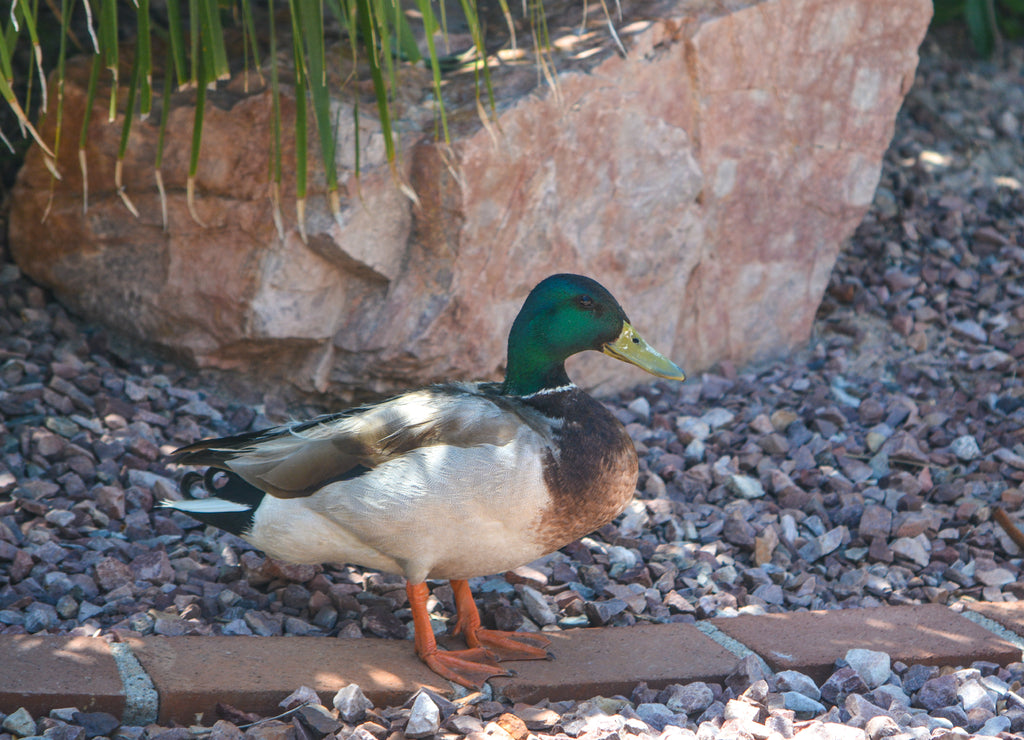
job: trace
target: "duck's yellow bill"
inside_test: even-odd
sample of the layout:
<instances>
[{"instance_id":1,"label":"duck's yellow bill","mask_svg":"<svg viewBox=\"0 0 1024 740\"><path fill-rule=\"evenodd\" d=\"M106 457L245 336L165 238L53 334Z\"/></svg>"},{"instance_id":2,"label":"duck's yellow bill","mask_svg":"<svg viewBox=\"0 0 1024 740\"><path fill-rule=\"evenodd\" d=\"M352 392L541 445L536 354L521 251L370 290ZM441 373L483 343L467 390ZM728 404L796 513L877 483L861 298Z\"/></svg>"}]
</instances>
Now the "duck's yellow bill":
<instances>
[{"instance_id":1,"label":"duck's yellow bill","mask_svg":"<svg viewBox=\"0 0 1024 740\"><path fill-rule=\"evenodd\" d=\"M677 380L685 380L685 375L679 367L648 344L628 322L624 322L622 331L617 339L603 346L603 353L636 366L656 376Z\"/></svg>"}]
</instances>

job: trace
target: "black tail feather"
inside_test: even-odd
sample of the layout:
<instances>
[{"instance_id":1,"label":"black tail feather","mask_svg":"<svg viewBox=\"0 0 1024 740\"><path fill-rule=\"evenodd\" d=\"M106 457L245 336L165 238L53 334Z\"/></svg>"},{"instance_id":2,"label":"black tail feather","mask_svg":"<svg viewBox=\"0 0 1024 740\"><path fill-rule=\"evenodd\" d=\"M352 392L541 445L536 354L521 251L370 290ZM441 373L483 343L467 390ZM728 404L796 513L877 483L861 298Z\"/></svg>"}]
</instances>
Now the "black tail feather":
<instances>
[{"instance_id":1,"label":"black tail feather","mask_svg":"<svg viewBox=\"0 0 1024 740\"><path fill-rule=\"evenodd\" d=\"M256 511L266 494L233 472L210 468L202 475L195 472L189 472L184 475L178 488L187 499L197 499L192 493L196 485L200 485L212 497L247 506L248 511L230 512L201 512L179 509L196 520L219 528L241 537L253 527Z\"/></svg>"}]
</instances>

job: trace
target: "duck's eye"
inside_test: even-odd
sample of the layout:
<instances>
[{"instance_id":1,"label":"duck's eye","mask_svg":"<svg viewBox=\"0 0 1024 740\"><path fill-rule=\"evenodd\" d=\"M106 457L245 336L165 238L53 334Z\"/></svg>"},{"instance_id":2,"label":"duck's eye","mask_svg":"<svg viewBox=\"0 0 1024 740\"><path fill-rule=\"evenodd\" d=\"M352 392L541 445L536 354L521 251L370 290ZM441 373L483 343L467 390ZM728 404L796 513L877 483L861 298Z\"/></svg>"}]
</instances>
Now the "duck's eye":
<instances>
[{"instance_id":1,"label":"duck's eye","mask_svg":"<svg viewBox=\"0 0 1024 740\"><path fill-rule=\"evenodd\" d=\"M582 308L587 309L593 308L594 302L592 298L588 295L581 295L577 297L577 301L578 305Z\"/></svg>"}]
</instances>

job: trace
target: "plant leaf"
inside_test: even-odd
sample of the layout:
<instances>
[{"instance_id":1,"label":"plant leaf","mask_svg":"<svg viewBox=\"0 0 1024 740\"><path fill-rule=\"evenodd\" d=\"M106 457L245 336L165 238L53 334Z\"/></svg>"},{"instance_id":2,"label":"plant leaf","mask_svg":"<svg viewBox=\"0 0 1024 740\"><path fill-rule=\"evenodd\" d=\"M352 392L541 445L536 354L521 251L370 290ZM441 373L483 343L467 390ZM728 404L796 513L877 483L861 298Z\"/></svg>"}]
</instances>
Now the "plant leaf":
<instances>
[{"instance_id":1,"label":"plant leaf","mask_svg":"<svg viewBox=\"0 0 1024 740\"><path fill-rule=\"evenodd\" d=\"M142 120L147 119L152 109L152 61L150 15L150 0L138 0L136 50L135 63L139 65L138 77L140 89L140 108L139 115Z\"/></svg>"},{"instance_id":2,"label":"plant leaf","mask_svg":"<svg viewBox=\"0 0 1024 740\"><path fill-rule=\"evenodd\" d=\"M979 55L990 56L995 47L995 30L992 26L986 0L966 0L965 9L965 18L973 46Z\"/></svg>"},{"instance_id":3,"label":"plant leaf","mask_svg":"<svg viewBox=\"0 0 1024 740\"><path fill-rule=\"evenodd\" d=\"M196 98L190 156L189 170L186 185L187 204L190 214L195 222L201 226L206 227L205 223L199 216L195 207L195 182L201 148L203 119L204 121L206 93L206 70L202 58L195 60L193 65L197 73Z\"/></svg>"},{"instance_id":4,"label":"plant leaf","mask_svg":"<svg viewBox=\"0 0 1024 740\"><path fill-rule=\"evenodd\" d=\"M104 65L111 74L112 79L108 115L108 121L113 122L116 118L117 97L119 86L118 53L118 30L116 0L102 0L100 12L99 30L100 56Z\"/></svg>"},{"instance_id":5,"label":"plant leaf","mask_svg":"<svg viewBox=\"0 0 1024 740\"><path fill-rule=\"evenodd\" d=\"M324 40L323 7L320 2L295 3L299 27L296 34L305 45L305 67L308 72L308 87L321 146L321 162L323 166L328 194L338 192L338 183L335 157L336 141L334 128L331 123L330 108L330 92L328 86ZM340 217L340 211L332 208L332 214L336 219ZM296 102L304 104L304 100ZM297 52L302 52L300 46Z\"/></svg>"},{"instance_id":6,"label":"plant leaf","mask_svg":"<svg viewBox=\"0 0 1024 740\"><path fill-rule=\"evenodd\" d=\"M307 162L308 142L307 119L307 76L308 72L303 63L301 44L297 30L300 25L298 18L297 0L289 0L293 30L293 53L295 61L296 75L295 150L296 164L296 211L299 231L303 244L307 243L305 219L305 210L307 190Z\"/></svg>"},{"instance_id":7,"label":"plant leaf","mask_svg":"<svg viewBox=\"0 0 1024 740\"><path fill-rule=\"evenodd\" d=\"M435 98L439 103L442 99L441 86L441 74L440 65L433 37L438 28L437 21L431 8L430 0L417 0L417 5L422 15L432 74ZM447 124L447 120L444 106L439 104L438 111L444 141L450 144L450 139Z\"/></svg>"}]
</instances>

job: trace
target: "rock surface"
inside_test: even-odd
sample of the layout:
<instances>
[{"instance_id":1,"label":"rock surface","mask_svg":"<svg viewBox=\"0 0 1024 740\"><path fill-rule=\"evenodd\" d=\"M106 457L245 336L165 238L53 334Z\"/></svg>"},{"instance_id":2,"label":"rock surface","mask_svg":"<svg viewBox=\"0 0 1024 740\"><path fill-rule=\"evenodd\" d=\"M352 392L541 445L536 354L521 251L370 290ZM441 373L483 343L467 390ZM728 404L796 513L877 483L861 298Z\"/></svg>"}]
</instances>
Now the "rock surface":
<instances>
[{"instance_id":1,"label":"rock surface","mask_svg":"<svg viewBox=\"0 0 1024 740\"><path fill-rule=\"evenodd\" d=\"M204 126L204 160L197 178L197 209L205 228L188 217L184 187L192 116L188 92L175 96L164 159L169 228L164 232L151 172L157 129L153 121L134 126L125 166L125 191L142 213L133 219L111 185L121 127L94 110L89 139L89 211L83 216L75 137L64 135L60 163L65 178L52 186L38 152L31 153L15 187L10 223L11 250L21 268L78 312L207 367L244 369L270 380L286 378L302 391L384 391L450 377L494 377L502 366L506 331L528 288L553 271L578 271L596 276L617 295L651 342L696 371L722 359L742 362L783 352L806 339L838 251L870 205L897 110L914 76L918 50L932 10L929 0L769 0L715 5L682 0L634 4L618 27L629 54L619 57L605 31L578 36L579 19L551 29L558 42L556 88L540 84L534 67L510 57L494 65L498 124L485 130L474 113L474 99L456 74L449 87L452 147L433 142L427 81L411 71L399 92L405 152L401 172L419 196L418 206L402 194L382 160L382 137L366 106L361 107L362 177L352 175L352 123L339 123L342 227L330 217L322 189L309 200L304 244L293 220L280 240L270 217L267 182L269 93L242 96L238 79L212 95ZM83 113L86 64L70 65L65 93L65 130L74 130ZM582 359L579 375L586 385L630 386L639 376ZM294 145L285 139L284 162L294 162ZM295 106L285 95L285 119Z\"/></svg>"}]
</instances>

